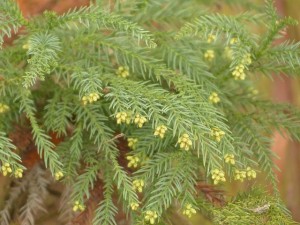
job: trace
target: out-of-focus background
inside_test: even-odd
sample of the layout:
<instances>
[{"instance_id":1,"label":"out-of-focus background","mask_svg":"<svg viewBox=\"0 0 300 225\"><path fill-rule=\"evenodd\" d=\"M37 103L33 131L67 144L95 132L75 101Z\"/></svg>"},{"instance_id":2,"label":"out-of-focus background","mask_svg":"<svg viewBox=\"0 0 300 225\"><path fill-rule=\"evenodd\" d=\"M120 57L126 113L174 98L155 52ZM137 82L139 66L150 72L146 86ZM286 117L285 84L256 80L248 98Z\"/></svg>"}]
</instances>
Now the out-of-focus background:
<instances>
[{"instance_id":1,"label":"out-of-focus background","mask_svg":"<svg viewBox=\"0 0 300 225\"><path fill-rule=\"evenodd\" d=\"M282 197L284 200L288 208L292 213L294 219L300 222L300 143L294 143L282 137L277 133L274 133L274 137L273 151L282 159L274 161L281 170L281 173L277 172ZM266 98L272 99L275 102L286 102L291 103L300 107L300 79L290 78L282 74L282 76L273 75L273 81L267 78L262 78L258 85L258 88L261 94ZM85 0L18 0L20 6L23 12L24 16L29 17L41 13L45 10L53 10L59 13L62 13L73 7L78 6L87 5L89 1ZM300 21L300 16L299 12L300 8L300 0L275 0L279 13L283 16L290 16ZM212 6L214 11L222 12L228 14L232 14L240 12L245 9L236 5L228 4L229 0L225 1L214 1L218 2ZM286 37L299 41L300 37L300 26L292 27L286 31ZM199 216L196 216L190 221L194 224L210 224L210 222ZM50 217L39 223L45 225L50 224L54 224ZM241 187L233 186L228 188L232 193L236 193ZM253 0L252 3L263 4L263 0ZM4 187L5 180L0 177L0 186ZM0 191L0 197L2 203L5 192Z\"/></svg>"}]
</instances>

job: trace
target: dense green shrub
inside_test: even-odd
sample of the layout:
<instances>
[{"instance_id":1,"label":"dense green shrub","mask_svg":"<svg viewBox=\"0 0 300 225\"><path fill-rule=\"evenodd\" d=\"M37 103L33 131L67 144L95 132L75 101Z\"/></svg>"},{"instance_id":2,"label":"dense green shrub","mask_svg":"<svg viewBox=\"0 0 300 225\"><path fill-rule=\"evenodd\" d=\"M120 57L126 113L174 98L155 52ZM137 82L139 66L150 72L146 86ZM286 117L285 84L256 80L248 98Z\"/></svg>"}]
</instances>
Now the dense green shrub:
<instances>
[{"instance_id":1,"label":"dense green shrub","mask_svg":"<svg viewBox=\"0 0 300 225\"><path fill-rule=\"evenodd\" d=\"M71 210L84 213L89 206L88 201L95 190L101 196L94 214L94 224L117 224L115 217L118 211L125 211L131 224L170 224L170 208L174 208L189 217L198 212L208 216L217 224L288 224L293 223L278 196L270 146L270 137L273 131L277 130L296 140L300 138L300 111L289 105L275 104L260 97L254 86L262 76L276 73L299 74L300 69L298 43L289 41L273 46L273 41L280 38L285 27L297 24L292 18L279 18L271 0L267 1L264 8L256 7L256 11L251 11L232 16L216 14L210 11L208 5L215 1L177 0L138 0L116 1L108 8L106 1L93 3L88 7L73 9L61 16L49 11L28 20L24 18L13 0L2 0L0 4L0 18L1 40L15 32L19 34L11 46L4 47L0 52L0 162L3 175L23 179L12 179L13 184L1 214L1 224L9 224L11 219L19 218L22 224L34 224L34 218L42 205L50 181L45 168L49 169L54 179L66 185L61 215ZM26 169L19 155L19 146L8 138L9 134L16 132L16 124L31 130L34 143L45 167L41 166ZM223 185L231 182L246 182L251 186L250 190L230 199L203 194L203 186L211 190L219 189ZM274 191L269 196L253 182L258 173L264 174L271 183ZM27 199L23 205L14 205L22 191L27 193ZM58 136L60 141L54 144L49 134ZM264 27L263 34L254 31L256 27Z\"/></svg>"}]
</instances>

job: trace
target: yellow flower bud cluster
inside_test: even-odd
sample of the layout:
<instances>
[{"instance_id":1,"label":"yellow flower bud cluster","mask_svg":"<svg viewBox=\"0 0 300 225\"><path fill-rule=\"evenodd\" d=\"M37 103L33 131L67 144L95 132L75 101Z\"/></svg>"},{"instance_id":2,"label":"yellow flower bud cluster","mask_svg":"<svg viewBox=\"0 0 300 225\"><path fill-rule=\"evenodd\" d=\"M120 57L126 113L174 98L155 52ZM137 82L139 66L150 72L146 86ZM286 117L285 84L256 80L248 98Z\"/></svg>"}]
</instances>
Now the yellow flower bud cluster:
<instances>
[{"instance_id":1,"label":"yellow flower bud cluster","mask_svg":"<svg viewBox=\"0 0 300 225\"><path fill-rule=\"evenodd\" d=\"M235 67L234 72L233 70L232 74L235 80L244 80L246 76L245 71L244 73L245 66L243 64L239 64L239 65Z\"/></svg>"},{"instance_id":2,"label":"yellow flower bud cluster","mask_svg":"<svg viewBox=\"0 0 300 225\"><path fill-rule=\"evenodd\" d=\"M127 165L129 168L134 167L132 168L137 168L138 164L140 160L139 157L135 156L128 156L126 157L128 161L129 161Z\"/></svg>"},{"instance_id":3,"label":"yellow flower bud cluster","mask_svg":"<svg viewBox=\"0 0 300 225\"><path fill-rule=\"evenodd\" d=\"M235 38L231 38L230 41L230 45L234 45L234 44L238 43L239 39L238 41L238 38L234 37Z\"/></svg>"},{"instance_id":4,"label":"yellow flower bud cluster","mask_svg":"<svg viewBox=\"0 0 300 225\"><path fill-rule=\"evenodd\" d=\"M223 137L225 134L226 133L218 128L213 128L211 131L211 136L213 136L216 141L219 142L220 142Z\"/></svg>"},{"instance_id":5,"label":"yellow flower bud cluster","mask_svg":"<svg viewBox=\"0 0 300 225\"><path fill-rule=\"evenodd\" d=\"M215 57L214 50L207 50L204 54L204 58L208 61L212 61L214 58Z\"/></svg>"},{"instance_id":6,"label":"yellow flower bud cluster","mask_svg":"<svg viewBox=\"0 0 300 225\"><path fill-rule=\"evenodd\" d=\"M62 171L59 171L54 174L55 180L57 180L57 181L61 179L62 177L63 179L64 173L63 175Z\"/></svg>"},{"instance_id":7,"label":"yellow flower bud cluster","mask_svg":"<svg viewBox=\"0 0 300 225\"><path fill-rule=\"evenodd\" d=\"M246 177L246 172L245 171L241 171L236 169L235 171L234 180L238 180L242 182L243 182Z\"/></svg>"},{"instance_id":8,"label":"yellow flower bud cluster","mask_svg":"<svg viewBox=\"0 0 300 225\"><path fill-rule=\"evenodd\" d=\"M130 206L133 211L136 211L138 209L139 205L138 203L131 203Z\"/></svg>"},{"instance_id":9,"label":"yellow flower bud cluster","mask_svg":"<svg viewBox=\"0 0 300 225\"><path fill-rule=\"evenodd\" d=\"M30 45L28 44L24 44L22 47L22 48L27 50L28 48L29 50Z\"/></svg>"},{"instance_id":10,"label":"yellow flower bud cluster","mask_svg":"<svg viewBox=\"0 0 300 225\"><path fill-rule=\"evenodd\" d=\"M3 175L6 176L11 173L12 173L12 169L9 163L7 163L7 162L3 164L1 168L2 170Z\"/></svg>"},{"instance_id":11,"label":"yellow flower bud cluster","mask_svg":"<svg viewBox=\"0 0 300 225\"><path fill-rule=\"evenodd\" d=\"M209 34L208 36L207 43L211 43L215 41L216 40L216 36L212 34Z\"/></svg>"},{"instance_id":12,"label":"yellow flower bud cluster","mask_svg":"<svg viewBox=\"0 0 300 225\"><path fill-rule=\"evenodd\" d=\"M23 176L23 169L19 168L17 169L16 169L14 173L16 179L17 178L22 178Z\"/></svg>"},{"instance_id":13,"label":"yellow flower bud cluster","mask_svg":"<svg viewBox=\"0 0 300 225\"><path fill-rule=\"evenodd\" d=\"M128 143L128 147L129 147L134 150L136 148L136 144L138 141L138 139L136 138L129 138L127 139Z\"/></svg>"},{"instance_id":14,"label":"yellow flower bud cluster","mask_svg":"<svg viewBox=\"0 0 300 225\"><path fill-rule=\"evenodd\" d=\"M130 113L126 112L120 112L118 113L117 113L115 117L116 117L117 123L118 124L124 123L129 124L130 124L130 122L131 118Z\"/></svg>"},{"instance_id":15,"label":"yellow flower bud cluster","mask_svg":"<svg viewBox=\"0 0 300 225\"><path fill-rule=\"evenodd\" d=\"M144 180L140 179L136 179L138 180L134 180L133 183L133 189L136 190L141 193L143 190L144 184L145 186Z\"/></svg>"},{"instance_id":16,"label":"yellow flower bud cluster","mask_svg":"<svg viewBox=\"0 0 300 225\"><path fill-rule=\"evenodd\" d=\"M119 77L126 78L129 76L129 70L128 66L121 66L117 69L116 73Z\"/></svg>"},{"instance_id":17,"label":"yellow flower bud cluster","mask_svg":"<svg viewBox=\"0 0 300 225\"><path fill-rule=\"evenodd\" d=\"M249 167L247 167L246 170L246 172L248 180L255 179L256 177L256 171L252 169Z\"/></svg>"},{"instance_id":18,"label":"yellow flower bud cluster","mask_svg":"<svg viewBox=\"0 0 300 225\"><path fill-rule=\"evenodd\" d=\"M220 182L225 182L226 180L224 171L218 169L214 169L213 171L212 169L212 179L214 184L216 185Z\"/></svg>"},{"instance_id":19,"label":"yellow flower bud cluster","mask_svg":"<svg viewBox=\"0 0 300 225\"><path fill-rule=\"evenodd\" d=\"M82 97L82 101L83 105L87 105L88 103L92 104L90 103L96 102L99 98L100 100L100 98L99 94L92 92L94 93L91 93L88 95Z\"/></svg>"},{"instance_id":20,"label":"yellow flower bud cluster","mask_svg":"<svg viewBox=\"0 0 300 225\"><path fill-rule=\"evenodd\" d=\"M255 100L259 92L258 90L252 87L251 86L248 90L248 92L247 96L253 99L254 100Z\"/></svg>"},{"instance_id":21,"label":"yellow flower bud cluster","mask_svg":"<svg viewBox=\"0 0 300 225\"><path fill-rule=\"evenodd\" d=\"M245 65L250 65L252 62L251 55L252 54L248 53L243 57L242 63Z\"/></svg>"},{"instance_id":22,"label":"yellow flower bud cluster","mask_svg":"<svg viewBox=\"0 0 300 225\"><path fill-rule=\"evenodd\" d=\"M145 214L146 214L145 217L145 221L151 223L149 224L154 224L156 219L158 218L158 216L156 212L154 211L147 210Z\"/></svg>"},{"instance_id":23,"label":"yellow flower bud cluster","mask_svg":"<svg viewBox=\"0 0 300 225\"><path fill-rule=\"evenodd\" d=\"M193 208L191 204L186 204L185 209L183 211L183 215L185 215L190 218L192 218L190 217L194 214L196 214L196 210Z\"/></svg>"},{"instance_id":24,"label":"yellow flower bud cluster","mask_svg":"<svg viewBox=\"0 0 300 225\"><path fill-rule=\"evenodd\" d=\"M232 60L233 56L233 51L230 47L226 46L225 48L224 55L227 59Z\"/></svg>"},{"instance_id":25,"label":"yellow flower bud cluster","mask_svg":"<svg viewBox=\"0 0 300 225\"><path fill-rule=\"evenodd\" d=\"M138 114L135 116L134 123L138 125L139 128L141 128L146 121L147 123L147 121L146 117L142 116L139 114Z\"/></svg>"},{"instance_id":26,"label":"yellow flower bud cluster","mask_svg":"<svg viewBox=\"0 0 300 225\"><path fill-rule=\"evenodd\" d=\"M241 180L239 181L243 182L245 178L248 178L248 180L255 179L256 177L256 171L255 171L249 167L248 168L247 166L246 171L241 171L236 169L235 172L235 174L234 179L237 180Z\"/></svg>"},{"instance_id":27,"label":"yellow flower bud cluster","mask_svg":"<svg viewBox=\"0 0 300 225\"><path fill-rule=\"evenodd\" d=\"M244 71L246 67L244 66L247 66L251 64L252 63L251 54L249 53L247 53L243 58L241 62L241 64L237 65L232 73L233 76L235 80L244 80L246 76L245 71Z\"/></svg>"},{"instance_id":28,"label":"yellow flower bud cluster","mask_svg":"<svg viewBox=\"0 0 300 225\"><path fill-rule=\"evenodd\" d=\"M1 103L0 104L0 113L5 113L6 112L10 109L8 105Z\"/></svg>"},{"instance_id":29,"label":"yellow flower bud cluster","mask_svg":"<svg viewBox=\"0 0 300 225\"><path fill-rule=\"evenodd\" d=\"M158 136L163 139L167 130L167 127L163 125L158 126L155 130L154 135L154 136Z\"/></svg>"},{"instance_id":30,"label":"yellow flower bud cluster","mask_svg":"<svg viewBox=\"0 0 300 225\"><path fill-rule=\"evenodd\" d=\"M230 164L235 165L235 158L233 154L225 154L224 158L225 162L226 163Z\"/></svg>"},{"instance_id":31,"label":"yellow flower bud cluster","mask_svg":"<svg viewBox=\"0 0 300 225\"><path fill-rule=\"evenodd\" d=\"M178 140L178 144L179 142L180 149L182 149L186 151L188 151L192 145L192 143L191 139L190 139L188 134L184 133L186 134L183 134Z\"/></svg>"},{"instance_id":32,"label":"yellow flower bud cluster","mask_svg":"<svg viewBox=\"0 0 300 225\"><path fill-rule=\"evenodd\" d=\"M85 206L80 203L79 201L75 201L73 208L73 210L74 212L78 211L82 211L81 212L85 210Z\"/></svg>"},{"instance_id":33,"label":"yellow flower bud cluster","mask_svg":"<svg viewBox=\"0 0 300 225\"><path fill-rule=\"evenodd\" d=\"M212 92L210 96L209 97L209 101L212 103L216 104L221 101L220 100L220 99L217 93L216 92Z\"/></svg>"}]
</instances>

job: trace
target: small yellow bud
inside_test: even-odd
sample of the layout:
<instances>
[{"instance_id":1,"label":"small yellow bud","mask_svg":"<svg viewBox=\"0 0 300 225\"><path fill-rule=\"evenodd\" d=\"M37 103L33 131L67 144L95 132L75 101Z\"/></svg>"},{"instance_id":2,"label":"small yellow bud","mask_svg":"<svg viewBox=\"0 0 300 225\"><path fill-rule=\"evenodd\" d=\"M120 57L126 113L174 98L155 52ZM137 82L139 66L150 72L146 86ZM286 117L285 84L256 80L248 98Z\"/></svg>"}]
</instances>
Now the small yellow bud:
<instances>
[{"instance_id":1,"label":"small yellow bud","mask_svg":"<svg viewBox=\"0 0 300 225\"><path fill-rule=\"evenodd\" d=\"M192 143L191 139L190 139L188 134L184 133L186 134L184 134L179 138L177 143L179 144L181 150L182 149L186 151L188 151L192 145Z\"/></svg>"},{"instance_id":2,"label":"small yellow bud","mask_svg":"<svg viewBox=\"0 0 300 225\"><path fill-rule=\"evenodd\" d=\"M234 178L235 180L239 180L239 181L243 182L246 177L246 172L245 171L241 171L236 169L235 172Z\"/></svg>"},{"instance_id":3,"label":"small yellow bud","mask_svg":"<svg viewBox=\"0 0 300 225\"><path fill-rule=\"evenodd\" d=\"M246 76L245 71L244 73L245 66L241 64L237 66L236 65L234 72L233 70L232 74L235 80L244 80Z\"/></svg>"},{"instance_id":4,"label":"small yellow bud","mask_svg":"<svg viewBox=\"0 0 300 225\"><path fill-rule=\"evenodd\" d=\"M146 121L147 123L147 121L146 117L142 116L138 114L135 116L134 123L138 125L139 128L141 128Z\"/></svg>"},{"instance_id":5,"label":"small yellow bud","mask_svg":"<svg viewBox=\"0 0 300 225\"><path fill-rule=\"evenodd\" d=\"M238 41L238 38L234 37L235 38L231 38L230 43L230 45L234 45L234 44L238 43L239 39Z\"/></svg>"},{"instance_id":6,"label":"small yellow bud","mask_svg":"<svg viewBox=\"0 0 300 225\"><path fill-rule=\"evenodd\" d=\"M247 167L246 172L248 180L255 179L256 177L256 171L255 171L249 167Z\"/></svg>"},{"instance_id":7,"label":"small yellow bud","mask_svg":"<svg viewBox=\"0 0 300 225\"><path fill-rule=\"evenodd\" d=\"M224 156L225 162L226 163L230 164L235 165L235 158L233 154L227 154Z\"/></svg>"},{"instance_id":8,"label":"small yellow bud","mask_svg":"<svg viewBox=\"0 0 300 225\"><path fill-rule=\"evenodd\" d=\"M4 113L8 111L10 110L8 109L10 109L8 105L1 103L0 104L0 113Z\"/></svg>"},{"instance_id":9,"label":"small yellow bud","mask_svg":"<svg viewBox=\"0 0 300 225\"><path fill-rule=\"evenodd\" d=\"M158 217L157 213L154 211L149 211L151 210L147 211L146 210L145 221L146 221L150 223L151 224L155 224L155 221Z\"/></svg>"},{"instance_id":10,"label":"small yellow bud","mask_svg":"<svg viewBox=\"0 0 300 225\"><path fill-rule=\"evenodd\" d=\"M215 41L216 40L216 36L212 34L209 34L208 36L207 43L211 43Z\"/></svg>"},{"instance_id":11,"label":"small yellow bud","mask_svg":"<svg viewBox=\"0 0 300 225\"><path fill-rule=\"evenodd\" d=\"M133 189L136 190L141 193L143 190L144 184L145 186L144 180L140 179L136 179L138 180L134 180L133 183Z\"/></svg>"},{"instance_id":12,"label":"small yellow bud","mask_svg":"<svg viewBox=\"0 0 300 225\"><path fill-rule=\"evenodd\" d=\"M117 124L126 123L126 124L130 124L131 117L129 112L120 112L118 113L117 113L115 117L116 117L117 121Z\"/></svg>"},{"instance_id":13,"label":"small yellow bud","mask_svg":"<svg viewBox=\"0 0 300 225\"><path fill-rule=\"evenodd\" d=\"M7 163L7 162L3 164L1 168L2 170L3 176L7 176L8 174L12 173L12 169L9 163Z\"/></svg>"},{"instance_id":14,"label":"small yellow bud","mask_svg":"<svg viewBox=\"0 0 300 225\"><path fill-rule=\"evenodd\" d=\"M230 60L234 59L233 58L233 50L229 47L227 47L229 46L225 47L224 52L225 59L226 58Z\"/></svg>"},{"instance_id":15,"label":"small yellow bud","mask_svg":"<svg viewBox=\"0 0 300 225\"><path fill-rule=\"evenodd\" d=\"M138 203L131 203L130 206L133 211L136 211L138 209L139 205Z\"/></svg>"},{"instance_id":16,"label":"small yellow bud","mask_svg":"<svg viewBox=\"0 0 300 225\"><path fill-rule=\"evenodd\" d=\"M82 211L81 212L85 210L85 206L80 203L79 201L75 201L73 208L73 210L74 212L78 211Z\"/></svg>"},{"instance_id":17,"label":"small yellow bud","mask_svg":"<svg viewBox=\"0 0 300 225\"><path fill-rule=\"evenodd\" d=\"M99 98L100 100L100 98L99 94L95 93L91 93L85 96L83 96L81 100L83 105L87 105L88 103L92 104L90 103L96 102Z\"/></svg>"},{"instance_id":18,"label":"small yellow bud","mask_svg":"<svg viewBox=\"0 0 300 225\"><path fill-rule=\"evenodd\" d=\"M29 44L24 44L22 47L22 48L27 50L28 48L29 50Z\"/></svg>"},{"instance_id":19,"label":"small yellow bud","mask_svg":"<svg viewBox=\"0 0 300 225\"><path fill-rule=\"evenodd\" d=\"M212 103L216 104L220 102L220 99L217 93L216 92L212 92L212 93L209 97L209 101Z\"/></svg>"},{"instance_id":20,"label":"small yellow bud","mask_svg":"<svg viewBox=\"0 0 300 225\"><path fill-rule=\"evenodd\" d=\"M154 136L158 136L162 139L163 139L167 130L167 127L163 125L158 126L155 130L154 135Z\"/></svg>"},{"instance_id":21,"label":"small yellow bud","mask_svg":"<svg viewBox=\"0 0 300 225\"><path fill-rule=\"evenodd\" d=\"M116 73L119 77L126 78L129 76L129 68L126 66L122 67L124 66L120 66L116 72Z\"/></svg>"},{"instance_id":22,"label":"small yellow bud","mask_svg":"<svg viewBox=\"0 0 300 225\"><path fill-rule=\"evenodd\" d=\"M56 172L54 176L55 176L55 180L57 180L57 181L61 179L61 177L62 179L64 175L61 171L57 171L59 172Z\"/></svg>"},{"instance_id":23,"label":"small yellow bud","mask_svg":"<svg viewBox=\"0 0 300 225\"><path fill-rule=\"evenodd\" d=\"M23 176L23 169L19 168L17 169L16 170L14 174L16 179L17 178L22 178Z\"/></svg>"},{"instance_id":24,"label":"small yellow bud","mask_svg":"<svg viewBox=\"0 0 300 225\"><path fill-rule=\"evenodd\" d=\"M212 179L214 184L216 185L220 182L224 182L226 181L225 174L222 170L217 169L213 169L215 170L212 170Z\"/></svg>"},{"instance_id":25,"label":"small yellow bud","mask_svg":"<svg viewBox=\"0 0 300 225\"><path fill-rule=\"evenodd\" d=\"M128 156L126 157L128 161L129 161L127 165L129 168L134 167L132 168L137 168L138 164L140 160L139 157L135 156Z\"/></svg>"},{"instance_id":26,"label":"small yellow bud","mask_svg":"<svg viewBox=\"0 0 300 225\"><path fill-rule=\"evenodd\" d=\"M134 150L136 148L136 144L138 141L138 139L136 138L129 138L127 139L128 143L128 147L129 147Z\"/></svg>"},{"instance_id":27,"label":"small yellow bud","mask_svg":"<svg viewBox=\"0 0 300 225\"><path fill-rule=\"evenodd\" d=\"M247 53L244 57L242 61L242 64L244 64L248 66L249 65L252 63L251 54L249 53Z\"/></svg>"},{"instance_id":28,"label":"small yellow bud","mask_svg":"<svg viewBox=\"0 0 300 225\"><path fill-rule=\"evenodd\" d=\"M207 50L204 54L204 58L208 61L212 61L214 58L215 57L214 50Z\"/></svg>"},{"instance_id":29,"label":"small yellow bud","mask_svg":"<svg viewBox=\"0 0 300 225\"><path fill-rule=\"evenodd\" d=\"M218 128L213 128L211 131L211 136L215 138L214 139L218 142L220 142L223 137L224 137L225 134L226 133Z\"/></svg>"},{"instance_id":30,"label":"small yellow bud","mask_svg":"<svg viewBox=\"0 0 300 225\"><path fill-rule=\"evenodd\" d=\"M193 214L196 214L196 210L193 208L191 204L187 204L185 207L185 209L183 211L183 215L185 215L190 218L191 218Z\"/></svg>"}]
</instances>

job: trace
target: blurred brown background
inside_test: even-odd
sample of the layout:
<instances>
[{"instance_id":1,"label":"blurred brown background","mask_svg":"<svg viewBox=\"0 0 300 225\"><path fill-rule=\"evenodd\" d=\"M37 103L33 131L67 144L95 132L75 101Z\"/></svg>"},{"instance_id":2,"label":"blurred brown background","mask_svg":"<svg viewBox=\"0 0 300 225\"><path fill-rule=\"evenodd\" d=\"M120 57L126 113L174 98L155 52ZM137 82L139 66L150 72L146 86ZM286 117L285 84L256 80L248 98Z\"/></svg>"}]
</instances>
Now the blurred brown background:
<instances>
[{"instance_id":1,"label":"blurred brown background","mask_svg":"<svg viewBox=\"0 0 300 225\"><path fill-rule=\"evenodd\" d=\"M276 163L282 171L278 176L282 197L291 211L295 220L300 221L300 150L300 143L295 143L283 138L278 134L274 132L274 138L273 151L277 153L280 156L281 160L276 160ZM271 99L276 102L288 102L300 106L300 79L289 78L283 75L280 77L278 76L274 76L274 82L266 78L262 79L260 83L260 92L266 97ZM46 9L54 10L59 13L62 13L76 6L87 5L89 1L85 0L18 0L20 6L23 12L24 16L29 17L42 12ZM276 0L276 5L281 15L287 15L299 20L300 22L300 5L298 0ZM300 25L287 30L286 36L295 40L300 40ZM240 8L229 7L218 3L215 10L233 13L238 12ZM193 224L209 224L209 222L205 222L203 218L193 217ZM263 0L256 0L257 4L263 4ZM44 222L40 224L54 224L50 221L48 222ZM2 199L5 192L1 192L0 197ZM5 181L1 179L2 188Z\"/></svg>"}]
</instances>

